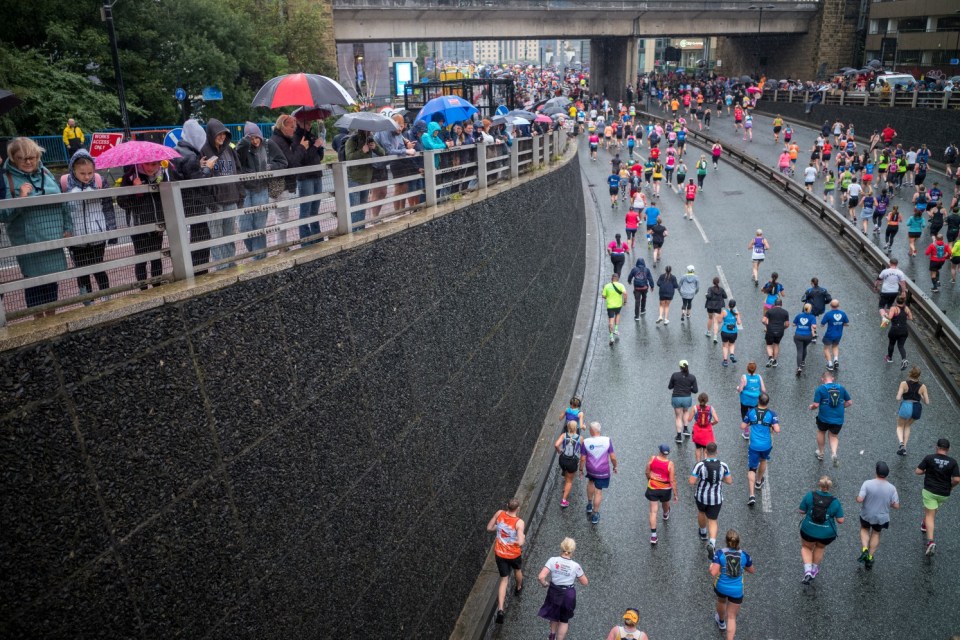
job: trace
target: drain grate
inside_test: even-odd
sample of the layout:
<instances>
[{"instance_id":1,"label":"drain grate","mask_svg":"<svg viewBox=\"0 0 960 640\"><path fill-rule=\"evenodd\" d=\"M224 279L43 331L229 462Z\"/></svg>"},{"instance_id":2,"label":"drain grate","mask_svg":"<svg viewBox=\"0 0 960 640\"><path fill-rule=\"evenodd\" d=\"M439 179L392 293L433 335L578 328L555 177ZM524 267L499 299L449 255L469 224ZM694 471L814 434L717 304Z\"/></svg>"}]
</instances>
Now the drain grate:
<instances>
[{"instance_id":1,"label":"drain grate","mask_svg":"<svg viewBox=\"0 0 960 640\"><path fill-rule=\"evenodd\" d=\"M733 191L722 191L723 196L732 196L743 195L742 191L735 190Z\"/></svg>"}]
</instances>

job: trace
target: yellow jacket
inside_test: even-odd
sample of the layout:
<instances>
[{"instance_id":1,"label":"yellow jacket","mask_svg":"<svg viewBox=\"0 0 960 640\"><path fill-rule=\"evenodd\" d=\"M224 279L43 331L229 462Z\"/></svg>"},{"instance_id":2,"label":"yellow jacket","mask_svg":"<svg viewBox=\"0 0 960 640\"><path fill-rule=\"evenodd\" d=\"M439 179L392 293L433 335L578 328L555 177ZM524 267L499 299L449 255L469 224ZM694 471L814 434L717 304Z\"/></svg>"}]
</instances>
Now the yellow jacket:
<instances>
[{"instance_id":1,"label":"yellow jacket","mask_svg":"<svg viewBox=\"0 0 960 640\"><path fill-rule=\"evenodd\" d=\"M69 149L70 147L71 140L78 139L81 145L83 145L85 141L84 134L79 126L72 127L66 126L63 131L63 141L65 146Z\"/></svg>"}]
</instances>

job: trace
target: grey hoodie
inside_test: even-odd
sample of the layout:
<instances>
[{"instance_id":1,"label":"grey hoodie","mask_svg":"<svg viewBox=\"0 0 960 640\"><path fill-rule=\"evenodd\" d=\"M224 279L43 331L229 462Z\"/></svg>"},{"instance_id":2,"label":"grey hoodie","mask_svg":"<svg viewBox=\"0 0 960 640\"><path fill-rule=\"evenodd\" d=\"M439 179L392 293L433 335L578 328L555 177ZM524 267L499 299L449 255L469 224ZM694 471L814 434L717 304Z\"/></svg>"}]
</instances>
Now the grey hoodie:
<instances>
[{"instance_id":1,"label":"grey hoodie","mask_svg":"<svg viewBox=\"0 0 960 640\"><path fill-rule=\"evenodd\" d=\"M699 282L697 276L691 273L687 273L679 279L679 291L681 298L688 299L692 299L699 290Z\"/></svg>"},{"instance_id":2,"label":"grey hoodie","mask_svg":"<svg viewBox=\"0 0 960 640\"><path fill-rule=\"evenodd\" d=\"M207 123L206 134L206 143L201 150L201 155L207 158L217 156L212 175L216 177L223 176L237 175L240 171L240 164L234 149L230 146L231 136L229 131L219 120L211 118ZM217 185L212 188L215 204L221 206L232 204L240 204L243 199L238 181ZM225 132L227 136L222 146L218 148L215 141L216 137Z\"/></svg>"}]
</instances>

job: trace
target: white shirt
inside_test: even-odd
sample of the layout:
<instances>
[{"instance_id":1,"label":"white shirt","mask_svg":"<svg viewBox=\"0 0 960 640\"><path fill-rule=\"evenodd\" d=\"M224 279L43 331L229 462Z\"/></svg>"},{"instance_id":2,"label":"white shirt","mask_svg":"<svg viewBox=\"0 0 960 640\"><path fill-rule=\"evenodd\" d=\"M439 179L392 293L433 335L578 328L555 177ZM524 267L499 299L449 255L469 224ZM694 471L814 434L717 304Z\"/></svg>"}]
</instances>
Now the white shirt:
<instances>
[{"instance_id":1,"label":"white shirt","mask_svg":"<svg viewBox=\"0 0 960 640\"><path fill-rule=\"evenodd\" d=\"M898 268L890 267L880 272L878 279L882 281L880 293L896 293L900 291L900 283L906 280L905 274Z\"/></svg>"},{"instance_id":2,"label":"white shirt","mask_svg":"<svg viewBox=\"0 0 960 640\"><path fill-rule=\"evenodd\" d=\"M850 197L858 197L861 195L862 189L861 185L858 183L851 183L848 187L848 193Z\"/></svg>"},{"instance_id":3,"label":"white shirt","mask_svg":"<svg viewBox=\"0 0 960 640\"><path fill-rule=\"evenodd\" d=\"M572 586L579 577L585 575L580 565L571 559L560 556L550 558L544 566L549 569L551 574L550 581L553 584L559 586Z\"/></svg>"},{"instance_id":4,"label":"white shirt","mask_svg":"<svg viewBox=\"0 0 960 640\"><path fill-rule=\"evenodd\" d=\"M908 165L913 164L916 162L917 155L917 151L908 151L906 155L906 160Z\"/></svg>"},{"instance_id":5,"label":"white shirt","mask_svg":"<svg viewBox=\"0 0 960 640\"><path fill-rule=\"evenodd\" d=\"M806 183L811 183L815 182L818 172L817 168L809 166L804 169L804 178Z\"/></svg>"}]
</instances>

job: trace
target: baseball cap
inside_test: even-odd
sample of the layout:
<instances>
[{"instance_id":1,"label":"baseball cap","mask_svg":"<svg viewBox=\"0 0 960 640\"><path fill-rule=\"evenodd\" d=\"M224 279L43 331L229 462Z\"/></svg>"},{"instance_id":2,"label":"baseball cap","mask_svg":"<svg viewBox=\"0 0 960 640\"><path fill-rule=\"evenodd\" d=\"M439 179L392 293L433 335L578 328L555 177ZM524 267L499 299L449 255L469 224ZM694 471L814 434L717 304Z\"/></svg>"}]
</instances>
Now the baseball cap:
<instances>
[{"instance_id":1,"label":"baseball cap","mask_svg":"<svg viewBox=\"0 0 960 640\"><path fill-rule=\"evenodd\" d=\"M681 368L685 367L689 367L689 364L687 360L684 359L679 361L679 365Z\"/></svg>"},{"instance_id":2,"label":"baseball cap","mask_svg":"<svg viewBox=\"0 0 960 640\"><path fill-rule=\"evenodd\" d=\"M665 455L669 454L671 450L669 445L665 444L660 444L659 446L659 450L661 454Z\"/></svg>"},{"instance_id":3,"label":"baseball cap","mask_svg":"<svg viewBox=\"0 0 960 640\"><path fill-rule=\"evenodd\" d=\"M624 622L631 625L636 625L639 620L638 612L634 609L629 609L624 613L623 618Z\"/></svg>"},{"instance_id":4,"label":"baseball cap","mask_svg":"<svg viewBox=\"0 0 960 640\"><path fill-rule=\"evenodd\" d=\"M889 474L889 468L886 462L878 461L876 465L876 476L886 478Z\"/></svg>"},{"instance_id":5,"label":"baseball cap","mask_svg":"<svg viewBox=\"0 0 960 640\"><path fill-rule=\"evenodd\" d=\"M949 449L950 447L950 443L948 439L946 438L940 438L937 442L937 447L943 449Z\"/></svg>"}]
</instances>

